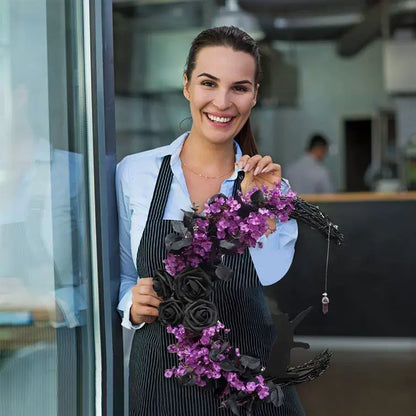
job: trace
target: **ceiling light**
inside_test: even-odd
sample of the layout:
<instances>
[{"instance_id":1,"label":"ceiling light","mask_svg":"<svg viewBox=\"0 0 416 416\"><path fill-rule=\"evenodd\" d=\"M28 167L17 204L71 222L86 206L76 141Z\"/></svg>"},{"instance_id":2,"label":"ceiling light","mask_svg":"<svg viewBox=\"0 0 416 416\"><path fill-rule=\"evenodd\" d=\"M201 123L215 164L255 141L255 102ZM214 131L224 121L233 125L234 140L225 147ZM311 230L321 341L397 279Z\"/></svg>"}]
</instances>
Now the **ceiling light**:
<instances>
[{"instance_id":1,"label":"ceiling light","mask_svg":"<svg viewBox=\"0 0 416 416\"><path fill-rule=\"evenodd\" d=\"M235 26L247 32L253 39L258 40L263 39L265 35L258 22L255 16L244 11L239 7L237 0L226 0L225 7L221 7L218 11L214 16L212 23L214 27L223 26Z\"/></svg>"}]
</instances>

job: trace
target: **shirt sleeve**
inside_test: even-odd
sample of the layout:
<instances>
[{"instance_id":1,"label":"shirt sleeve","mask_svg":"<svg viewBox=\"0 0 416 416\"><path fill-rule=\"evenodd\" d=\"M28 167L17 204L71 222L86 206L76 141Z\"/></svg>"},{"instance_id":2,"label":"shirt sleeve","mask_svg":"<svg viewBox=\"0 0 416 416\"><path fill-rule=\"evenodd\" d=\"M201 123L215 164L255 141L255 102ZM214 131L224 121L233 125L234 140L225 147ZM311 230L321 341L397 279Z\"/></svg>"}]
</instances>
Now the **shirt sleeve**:
<instances>
[{"instance_id":1,"label":"shirt sleeve","mask_svg":"<svg viewBox=\"0 0 416 416\"><path fill-rule=\"evenodd\" d=\"M298 229L297 222L292 219L285 223L277 222L276 231L268 236L262 236L259 241L263 244L263 248L250 248L250 254L261 283L265 286L274 284L282 278L286 274L290 267L292 262L295 250L295 244L298 233Z\"/></svg>"},{"instance_id":2,"label":"shirt sleeve","mask_svg":"<svg viewBox=\"0 0 416 416\"><path fill-rule=\"evenodd\" d=\"M295 250L295 245L298 234L298 226L296 220L291 219L286 222L281 222L277 221L276 227L276 231L271 234L267 237L263 235L259 241L263 244L262 248L257 247L249 249L252 259L260 281L264 286L271 285L277 282L285 276L291 266ZM282 190L285 194L289 189L289 185L286 180L282 180Z\"/></svg>"},{"instance_id":3,"label":"shirt sleeve","mask_svg":"<svg viewBox=\"0 0 416 416\"><path fill-rule=\"evenodd\" d=\"M138 329L144 325L133 325L130 321L130 310L132 303L132 295L131 288L136 285L139 278L134 263L131 252L130 233L131 220L130 209L128 166L124 159L117 167L116 174L116 187L118 212L119 232L120 266L120 282L119 303L117 308L122 317L122 325L129 329Z\"/></svg>"}]
</instances>

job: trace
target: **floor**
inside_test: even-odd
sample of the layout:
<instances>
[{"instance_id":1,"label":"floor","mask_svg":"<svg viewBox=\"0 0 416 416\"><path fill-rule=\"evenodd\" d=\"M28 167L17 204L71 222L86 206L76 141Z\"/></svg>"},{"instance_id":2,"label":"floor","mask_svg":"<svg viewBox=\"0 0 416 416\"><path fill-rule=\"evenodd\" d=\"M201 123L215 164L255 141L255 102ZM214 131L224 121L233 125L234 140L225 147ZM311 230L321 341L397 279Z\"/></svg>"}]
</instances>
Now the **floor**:
<instances>
[{"instance_id":1,"label":"floor","mask_svg":"<svg viewBox=\"0 0 416 416\"><path fill-rule=\"evenodd\" d=\"M403 340L374 339L356 341L353 345L348 341L340 341L331 346L330 341L328 347L333 354L330 367L325 374L315 380L298 386L298 391L305 409L307 416L416 416L416 340ZM310 359L319 349L313 347L313 340L309 342L312 350L293 350L292 362L304 362ZM322 347L326 345L325 341L317 343Z\"/></svg>"}]
</instances>

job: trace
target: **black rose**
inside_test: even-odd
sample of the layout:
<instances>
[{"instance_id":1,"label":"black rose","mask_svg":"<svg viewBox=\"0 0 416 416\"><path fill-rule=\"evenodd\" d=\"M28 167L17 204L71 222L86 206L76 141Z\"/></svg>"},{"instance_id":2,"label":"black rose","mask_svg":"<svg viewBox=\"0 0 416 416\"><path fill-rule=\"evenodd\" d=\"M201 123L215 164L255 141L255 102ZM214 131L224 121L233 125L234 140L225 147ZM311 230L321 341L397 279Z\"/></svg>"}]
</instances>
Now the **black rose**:
<instances>
[{"instance_id":1,"label":"black rose","mask_svg":"<svg viewBox=\"0 0 416 416\"><path fill-rule=\"evenodd\" d=\"M174 278L170 274L163 270L157 270L153 279L153 288L157 295L163 299L167 299L171 297L173 290L173 286Z\"/></svg>"},{"instance_id":2,"label":"black rose","mask_svg":"<svg viewBox=\"0 0 416 416\"><path fill-rule=\"evenodd\" d=\"M174 280L174 284L175 296L179 299L184 301L187 303L200 299L206 299L212 291L212 284L210 275L200 268L195 268L186 270L177 275Z\"/></svg>"},{"instance_id":3,"label":"black rose","mask_svg":"<svg viewBox=\"0 0 416 416\"><path fill-rule=\"evenodd\" d=\"M165 326L169 325L176 326L182 323L184 313L183 310L183 304L179 301L172 298L167 300L162 301L159 305L159 320L161 324Z\"/></svg>"},{"instance_id":4,"label":"black rose","mask_svg":"<svg viewBox=\"0 0 416 416\"><path fill-rule=\"evenodd\" d=\"M198 334L202 332L202 330L213 325L217 322L218 317L218 313L215 304L207 300L198 300L187 305L184 312L184 316L183 323L184 327Z\"/></svg>"}]
</instances>

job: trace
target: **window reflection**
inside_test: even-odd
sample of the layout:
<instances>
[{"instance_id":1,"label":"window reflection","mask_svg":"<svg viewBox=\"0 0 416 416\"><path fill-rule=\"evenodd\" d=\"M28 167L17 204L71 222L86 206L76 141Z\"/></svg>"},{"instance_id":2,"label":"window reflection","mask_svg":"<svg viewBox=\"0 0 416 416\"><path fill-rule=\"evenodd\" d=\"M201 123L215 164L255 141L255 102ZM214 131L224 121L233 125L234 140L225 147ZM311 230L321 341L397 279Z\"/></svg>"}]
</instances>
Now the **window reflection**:
<instances>
[{"instance_id":1,"label":"window reflection","mask_svg":"<svg viewBox=\"0 0 416 416\"><path fill-rule=\"evenodd\" d=\"M72 60L71 54L79 45L80 18L78 1L67 7L59 2L17 0L1 2L0 60L2 120L0 167L0 414L45 416L60 414L77 415L81 407L84 414L89 414L93 406L92 395L91 339L89 333L89 266L86 212L85 159L82 117L85 105L80 101L66 99L77 94L82 87L82 61ZM73 31L65 32L65 25L71 26ZM82 60L82 49L77 58Z\"/></svg>"}]
</instances>

